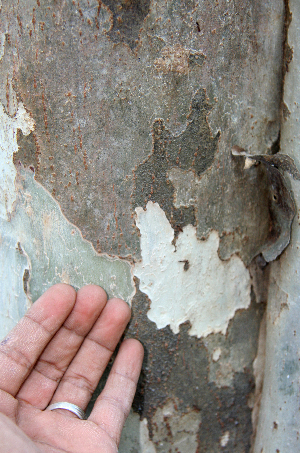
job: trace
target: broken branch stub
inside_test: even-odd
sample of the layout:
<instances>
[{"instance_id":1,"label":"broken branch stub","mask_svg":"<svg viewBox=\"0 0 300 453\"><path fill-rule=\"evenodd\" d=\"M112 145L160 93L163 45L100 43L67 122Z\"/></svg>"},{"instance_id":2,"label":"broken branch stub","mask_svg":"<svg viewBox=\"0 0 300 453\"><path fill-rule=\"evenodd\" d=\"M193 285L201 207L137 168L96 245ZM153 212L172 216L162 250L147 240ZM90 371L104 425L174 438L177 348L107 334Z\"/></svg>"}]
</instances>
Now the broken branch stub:
<instances>
[{"instance_id":1,"label":"broken branch stub","mask_svg":"<svg viewBox=\"0 0 300 453\"><path fill-rule=\"evenodd\" d=\"M290 242L291 229L296 210L293 194L291 189L283 173L287 172L296 180L300 180L300 174L292 158L284 154L266 155L260 154L256 155L252 155L242 148L238 146L232 146L232 156L245 157L245 169L249 169L254 165L263 165L263 167L269 183L268 201L270 220L270 229L266 244L262 251L262 255L267 262L273 261L280 255Z\"/></svg>"}]
</instances>

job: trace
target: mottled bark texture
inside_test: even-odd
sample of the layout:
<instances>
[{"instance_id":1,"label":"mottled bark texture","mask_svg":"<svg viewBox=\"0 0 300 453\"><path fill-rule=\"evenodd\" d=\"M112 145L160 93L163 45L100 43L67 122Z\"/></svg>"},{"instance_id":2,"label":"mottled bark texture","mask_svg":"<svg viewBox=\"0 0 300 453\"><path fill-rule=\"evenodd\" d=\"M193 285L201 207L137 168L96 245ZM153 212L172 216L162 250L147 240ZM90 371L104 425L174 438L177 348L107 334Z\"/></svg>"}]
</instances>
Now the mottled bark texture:
<instances>
[{"instance_id":1,"label":"mottled bark texture","mask_svg":"<svg viewBox=\"0 0 300 453\"><path fill-rule=\"evenodd\" d=\"M253 430L251 416L255 391L253 364L257 351L259 328L266 300L265 282L268 266L260 255L270 248L274 250L284 234L289 232L293 211L288 222L282 213L284 190L271 188L269 174L263 163L245 168L245 159L231 154L234 145L244 148L252 155L271 154L278 150L281 115L282 59L284 20L284 3L280 0L211 1L181 0L62 0L2 0L1 73L0 100L2 104L3 141L8 157L3 160L4 176L1 186L3 253L13 252L9 262L16 262L18 271L9 281L20 292L17 282L23 282L23 300L11 296L10 307L22 307L56 281L66 281L77 287L90 282L101 284L109 294L123 297L132 305L133 316L126 335L138 337L144 343L146 354L140 384L120 449L120 453L188 452L249 452ZM227 295L227 288L236 288L235 275L223 285L225 261L231 269L241 269L245 277L238 304ZM158 259L156 230L161 224L170 232L169 255ZM189 241L194 236L198 246L206 243L208 258L204 267ZM156 207L141 231L134 220L148 207ZM146 275L152 265L161 293L154 296ZM161 325L152 297L159 301L159 309L175 319ZM173 306L165 294L180 281ZM215 288L212 300L203 298L207 282ZM190 272L196 275L185 288L185 277ZM180 264L172 270L180 248ZM196 329L199 322L207 324L207 330ZM210 252L218 264L210 267ZM208 246L213 237L217 252ZM7 315L15 322L19 312ZM220 314L227 319L225 326L219 320ZM144 237L147 250L141 246ZM173 327L177 322L179 333Z\"/></svg>"}]
</instances>

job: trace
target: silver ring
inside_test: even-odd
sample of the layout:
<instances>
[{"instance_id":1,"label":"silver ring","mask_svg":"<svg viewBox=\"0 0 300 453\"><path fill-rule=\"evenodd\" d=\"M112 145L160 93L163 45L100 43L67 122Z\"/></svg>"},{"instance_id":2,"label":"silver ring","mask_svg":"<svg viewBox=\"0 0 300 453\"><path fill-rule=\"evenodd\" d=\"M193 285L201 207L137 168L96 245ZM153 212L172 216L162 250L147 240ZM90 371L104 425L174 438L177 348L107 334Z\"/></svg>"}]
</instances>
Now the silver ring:
<instances>
[{"instance_id":1,"label":"silver ring","mask_svg":"<svg viewBox=\"0 0 300 453\"><path fill-rule=\"evenodd\" d=\"M86 419L86 415L84 411L81 408L74 404L67 402L58 402L50 405L45 409L47 410L51 410L62 409L67 410L75 414L79 419L84 420Z\"/></svg>"}]
</instances>

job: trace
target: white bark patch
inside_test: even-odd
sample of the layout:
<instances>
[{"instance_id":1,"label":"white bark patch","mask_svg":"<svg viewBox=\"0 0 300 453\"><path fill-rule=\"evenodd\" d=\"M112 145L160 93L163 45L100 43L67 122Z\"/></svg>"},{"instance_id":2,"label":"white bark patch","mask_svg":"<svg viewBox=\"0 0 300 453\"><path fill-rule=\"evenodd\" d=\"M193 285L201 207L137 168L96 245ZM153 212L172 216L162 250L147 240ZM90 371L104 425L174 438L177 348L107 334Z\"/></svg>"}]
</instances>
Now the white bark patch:
<instances>
[{"instance_id":1,"label":"white bark patch","mask_svg":"<svg viewBox=\"0 0 300 453\"><path fill-rule=\"evenodd\" d=\"M5 43L5 33L0 33L0 60L2 59L4 55ZM0 11L2 5L0 3Z\"/></svg>"},{"instance_id":2,"label":"white bark patch","mask_svg":"<svg viewBox=\"0 0 300 453\"><path fill-rule=\"evenodd\" d=\"M145 418L140 421L140 416L136 413L131 410L126 420L122 433L118 450L118 453L157 453L156 447L150 438L147 419Z\"/></svg>"},{"instance_id":3,"label":"white bark patch","mask_svg":"<svg viewBox=\"0 0 300 453\"><path fill-rule=\"evenodd\" d=\"M153 443L149 438L149 432L148 427L147 420L145 417L140 423L140 443L141 453L156 453L156 449Z\"/></svg>"},{"instance_id":4,"label":"white bark patch","mask_svg":"<svg viewBox=\"0 0 300 453\"><path fill-rule=\"evenodd\" d=\"M190 334L199 337L205 337L212 333L219 333L225 334L230 320L238 309L246 309L250 303L250 274L239 257L233 256L227 261L221 261L218 256L219 239L217 231L211 232L206 241L199 241L196 235L196 228L190 225L186 226L179 235L174 246L174 232L163 211L157 203L148 202L146 212L140 207L136 208L137 217L136 224L141 234L141 250L142 260L135 265L134 273L140 280L140 290L146 294L151 299L151 307L148 313L148 318L156 324L158 328L165 328L168 324L174 333L178 333L180 324L189 321L191 325Z\"/></svg>"},{"instance_id":5,"label":"white bark patch","mask_svg":"<svg viewBox=\"0 0 300 453\"><path fill-rule=\"evenodd\" d=\"M13 154L18 152L17 135L17 130L20 129L24 135L27 135L34 130L35 125L34 121L26 111L22 103L20 103L16 114L14 118L12 118L6 114L2 105L0 105L0 218L7 220L12 210L12 206L16 198L15 180L16 174L16 170L13 161Z\"/></svg>"},{"instance_id":6,"label":"white bark patch","mask_svg":"<svg viewBox=\"0 0 300 453\"><path fill-rule=\"evenodd\" d=\"M230 435L229 431L226 431L222 437L221 436L220 443L221 447L225 447L229 441L230 437Z\"/></svg>"},{"instance_id":7,"label":"white bark patch","mask_svg":"<svg viewBox=\"0 0 300 453\"><path fill-rule=\"evenodd\" d=\"M175 453L179 452L184 453L196 453L198 445L198 439L199 427L201 424L201 413L197 410L191 410L186 413L180 413L178 410L179 403L177 399L173 400L169 399L163 406L158 408L152 418L153 436L153 445L159 445L158 451L165 452ZM152 450L146 450L145 453L156 453Z\"/></svg>"},{"instance_id":8,"label":"white bark patch","mask_svg":"<svg viewBox=\"0 0 300 453\"><path fill-rule=\"evenodd\" d=\"M217 348L213 351L212 358L213 361L216 362L218 361L220 357L222 352L221 349L222 348L217 347L219 348Z\"/></svg>"},{"instance_id":9,"label":"white bark patch","mask_svg":"<svg viewBox=\"0 0 300 453\"><path fill-rule=\"evenodd\" d=\"M30 268L27 256L22 249L16 236L11 230L11 225L10 221L14 203L16 199L17 195L15 184L16 171L13 161L13 154L18 151L17 138L17 129L21 129L24 135L28 135L34 128L34 122L25 109L22 103L20 102L16 115L11 117L5 113L4 108L0 103L0 264L0 279L1 283L0 308L0 339L8 333L25 313L30 304L28 299L23 290L23 279L24 271ZM0 60L4 51L4 45L5 35L2 33L0 44Z\"/></svg>"}]
</instances>

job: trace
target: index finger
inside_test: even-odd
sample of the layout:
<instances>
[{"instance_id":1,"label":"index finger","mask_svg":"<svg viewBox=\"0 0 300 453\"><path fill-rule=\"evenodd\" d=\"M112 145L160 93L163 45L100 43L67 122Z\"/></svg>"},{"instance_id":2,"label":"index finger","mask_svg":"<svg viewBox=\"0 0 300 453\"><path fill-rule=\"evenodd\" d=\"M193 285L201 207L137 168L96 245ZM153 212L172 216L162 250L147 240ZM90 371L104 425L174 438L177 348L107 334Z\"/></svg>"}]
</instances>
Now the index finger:
<instances>
[{"instance_id":1,"label":"index finger","mask_svg":"<svg viewBox=\"0 0 300 453\"><path fill-rule=\"evenodd\" d=\"M9 393L13 396L15 396L31 370L41 353L54 335L61 326L71 311L76 301L76 292L71 286L63 284L57 284L46 291L33 305L30 309L9 334L0 342L0 389Z\"/></svg>"}]
</instances>

